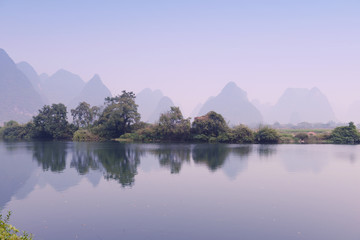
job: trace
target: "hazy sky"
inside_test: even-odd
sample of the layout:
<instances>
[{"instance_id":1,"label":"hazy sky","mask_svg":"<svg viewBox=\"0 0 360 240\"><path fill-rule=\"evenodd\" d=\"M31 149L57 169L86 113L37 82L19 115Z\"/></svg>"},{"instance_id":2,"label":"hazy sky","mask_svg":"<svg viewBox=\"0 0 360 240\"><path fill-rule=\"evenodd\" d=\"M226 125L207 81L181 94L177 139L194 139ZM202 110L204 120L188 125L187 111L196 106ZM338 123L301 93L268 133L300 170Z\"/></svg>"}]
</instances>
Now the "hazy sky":
<instances>
[{"instance_id":1,"label":"hazy sky","mask_svg":"<svg viewBox=\"0 0 360 240\"><path fill-rule=\"evenodd\" d=\"M292 0L276 1L269 0L229 1L205 1L187 0L171 1L103 0L99 1L83 0L30 0L0 0L0 48L4 48L16 62L24 60L28 62L40 73L44 72L52 74L61 67L79 75L87 82L97 72L114 95L124 89L138 92L146 87L160 89L182 107L185 113L189 113L199 102L204 102L210 95L216 95L227 82L234 81L247 92L250 99L259 99L263 102L275 103L287 87L317 87L327 95L340 119L348 104L360 98L360 1L302 0Z\"/></svg>"}]
</instances>

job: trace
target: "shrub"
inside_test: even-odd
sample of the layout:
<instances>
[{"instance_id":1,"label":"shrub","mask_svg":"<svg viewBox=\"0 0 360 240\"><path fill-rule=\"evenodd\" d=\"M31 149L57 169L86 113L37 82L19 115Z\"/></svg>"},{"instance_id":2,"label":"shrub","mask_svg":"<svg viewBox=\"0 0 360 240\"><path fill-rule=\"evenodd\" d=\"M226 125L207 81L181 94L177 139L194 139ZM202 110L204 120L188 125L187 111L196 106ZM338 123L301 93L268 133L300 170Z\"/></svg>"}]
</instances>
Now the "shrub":
<instances>
[{"instance_id":1,"label":"shrub","mask_svg":"<svg viewBox=\"0 0 360 240\"><path fill-rule=\"evenodd\" d=\"M11 213L10 211L4 219L0 213L0 239L3 240L9 239L10 240L32 240L32 235L25 232L23 232L20 236L18 235L19 231L18 229L8 223L10 218Z\"/></svg>"},{"instance_id":2,"label":"shrub","mask_svg":"<svg viewBox=\"0 0 360 240\"><path fill-rule=\"evenodd\" d=\"M74 134L73 139L73 141L98 141L102 139L97 135L94 134L88 130L82 129L81 130L77 130Z\"/></svg>"},{"instance_id":3,"label":"shrub","mask_svg":"<svg viewBox=\"0 0 360 240\"><path fill-rule=\"evenodd\" d=\"M356 144L360 143L360 135L356 128L356 127L353 122L350 122L348 126L344 126L335 128L332 132L330 138L330 139L333 143L340 144Z\"/></svg>"},{"instance_id":4,"label":"shrub","mask_svg":"<svg viewBox=\"0 0 360 240\"><path fill-rule=\"evenodd\" d=\"M252 130L246 126L244 125L240 125L235 127L231 130L231 136L230 138L231 142L236 143L253 143L254 141L254 134Z\"/></svg>"},{"instance_id":5,"label":"shrub","mask_svg":"<svg viewBox=\"0 0 360 240\"><path fill-rule=\"evenodd\" d=\"M256 132L255 136L255 140L257 143L264 144L274 144L279 142L280 138L280 136L276 130L268 127L263 127Z\"/></svg>"}]
</instances>

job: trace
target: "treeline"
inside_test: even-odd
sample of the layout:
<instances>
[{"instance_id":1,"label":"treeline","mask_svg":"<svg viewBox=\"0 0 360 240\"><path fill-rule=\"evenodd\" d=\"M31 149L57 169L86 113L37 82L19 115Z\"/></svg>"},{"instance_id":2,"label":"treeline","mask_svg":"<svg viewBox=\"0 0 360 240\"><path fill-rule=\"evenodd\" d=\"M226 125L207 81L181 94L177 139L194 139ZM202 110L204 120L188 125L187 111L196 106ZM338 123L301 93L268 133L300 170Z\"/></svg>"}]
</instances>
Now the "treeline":
<instances>
[{"instance_id":1,"label":"treeline","mask_svg":"<svg viewBox=\"0 0 360 240\"><path fill-rule=\"evenodd\" d=\"M360 143L360 135L353 122L346 126L338 127L328 134L323 134L315 137L304 133L299 133L295 135L283 134L272 128L265 126L255 130L243 125L229 127L222 115L212 111L203 116L196 117L191 124L190 118L184 118L179 107L172 107L166 112L161 114L158 121L154 124L141 122L135 101L136 95L132 92L123 91L121 95L106 98L103 107L90 106L87 102L80 103L76 108L71 110L72 123L68 123L66 105L60 104L45 105L31 121L25 124L19 124L14 121L7 122L0 130L0 137L7 140L36 139L54 139L59 140L63 139L79 141L96 141L117 139L124 142L134 141L145 142L209 142L232 143L256 143L267 144L301 142L319 142L351 144Z\"/></svg>"}]
</instances>

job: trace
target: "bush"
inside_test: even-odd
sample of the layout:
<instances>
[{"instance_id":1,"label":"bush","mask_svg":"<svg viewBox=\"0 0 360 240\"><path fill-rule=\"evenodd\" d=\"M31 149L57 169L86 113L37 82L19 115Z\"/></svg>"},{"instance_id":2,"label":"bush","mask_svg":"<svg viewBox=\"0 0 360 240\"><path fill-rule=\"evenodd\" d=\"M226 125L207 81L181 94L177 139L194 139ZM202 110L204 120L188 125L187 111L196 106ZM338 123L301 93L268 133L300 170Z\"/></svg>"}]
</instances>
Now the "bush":
<instances>
[{"instance_id":1,"label":"bush","mask_svg":"<svg viewBox=\"0 0 360 240\"><path fill-rule=\"evenodd\" d=\"M230 138L231 142L236 143L253 143L254 141L254 134L252 130L246 126L244 125L240 125L235 127L231 130L231 136Z\"/></svg>"},{"instance_id":2,"label":"bush","mask_svg":"<svg viewBox=\"0 0 360 240\"><path fill-rule=\"evenodd\" d=\"M257 143L264 144L274 144L279 142L280 138L280 136L277 131L268 127L263 127L256 132L255 136L255 140Z\"/></svg>"},{"instance_id":3,"label":"bush","mask_svg":"<svg viewBox=\"0 0 360 240\"><path fill-rule=\"evenodd\" d=\"M18 235L19 231L18 229L8 223L10 218L11 212L9 212L7 216L3 219L2 215L0 213L0 239L3 240L9 239L10 240L32 240L32 235L25 232L23 232L20 236Z\"/></svg>"},{"instance_id":4,"label":"bush","mask_svg":"<svg viewBox=\"0 0 360 240\"><path fill-rule=\"evenodd\" d=\"M15 140L30 139L32 136L32 132L33 124L30 122L26 124L22 125L21 125L14 121L6 122L4 127L0 129L0 138L2 138L6 140Z\"/></svg>"},{"instance_id":5,"label":"bush","mask_svg":"<svg viewBox=\"0 0 360 240\"><path fill-rule=\"evenodd\" d=\"M360 135L356 128L356 127L353 122L350 122L348 126L338 127L333 130L331 134L330 139L333 143L340 144L356 144L360 143Z\"/></svg>"},{"instance_id":6,"label":"bush","mask_svg":"<svg viewBox=\"0 0 360 240\"><path fill-rule=\"evenodd\" d=\"M299 133L298 132L295 136L295 138L299 139L300 141L304 141L309 138L308 134L303 132Z\"/></svg>"},{"instance_id":7,"label":"bush","mask_svg":"<svg viewBox=\"0 0 360 240\"><path fill-rule=\"evenodd\" d=\"M79 142L86 141L98 141L102 139L98 136L89 131L90 130L80 129L82 130L78 130L74 133L73 140L74 141L81 141Z\"/></svg>"}]
</instances>

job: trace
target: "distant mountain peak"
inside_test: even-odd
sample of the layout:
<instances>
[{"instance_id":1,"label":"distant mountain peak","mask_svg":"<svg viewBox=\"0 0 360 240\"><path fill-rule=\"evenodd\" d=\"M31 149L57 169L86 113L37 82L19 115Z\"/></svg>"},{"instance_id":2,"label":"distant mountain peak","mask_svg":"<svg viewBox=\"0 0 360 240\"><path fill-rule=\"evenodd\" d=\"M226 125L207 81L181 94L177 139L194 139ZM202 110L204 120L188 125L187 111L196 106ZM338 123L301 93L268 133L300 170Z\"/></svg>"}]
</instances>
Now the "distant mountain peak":
<instances>
[{"instance_id":1,"label":"distant mountain peak","mask_svg":"<svg viewBox=\"0 0 360 240\"><path fill-rule=\"evenodd\" d=\"M102 83L102 81L99 75L98 74L94 74L94 76L90 79L88 83Z\"/></svg>"},{"instance_id":2,"label":"distant mountain peak","mask_svg":"<svg viewBox=\"0 0 360 240\"><path fill-rule=\"evenodd\" d=\"M233 82L228 82L225 86L217 96L208 99L205 103L201 108L199 112L200 115L204 115L210 111L214 111L221 114L228 121L232 124L237 124L241 123L248 124L254 124L262 122L262 117L260 113L256 107L248 100L246 92L240 88Z\"/></svg>"},{"instance_id":3,"label":"distant mountain peak","mask_svg":"<svg viewBox=\"0 0 360 240\"><path fill-rule=\"evenodd\" d=\"M247 93L245 91L238 87L236 83L231 81L232 82L227 83L223 89L222 90L220 94L221 95L241 95L246 98L247 98Z\"/></svg>"},{"instance_id":4,"label":"distant mountain peak","mask_svg":"<svg viewBox=\"0 0 360 240\"><path fill-rule=\"evenodd\" d=\"M9 56L5 50L1 48L0 49L0 57L1 55L5 55L5 56L9 57Z\"/></svg>"}]
</instances>

